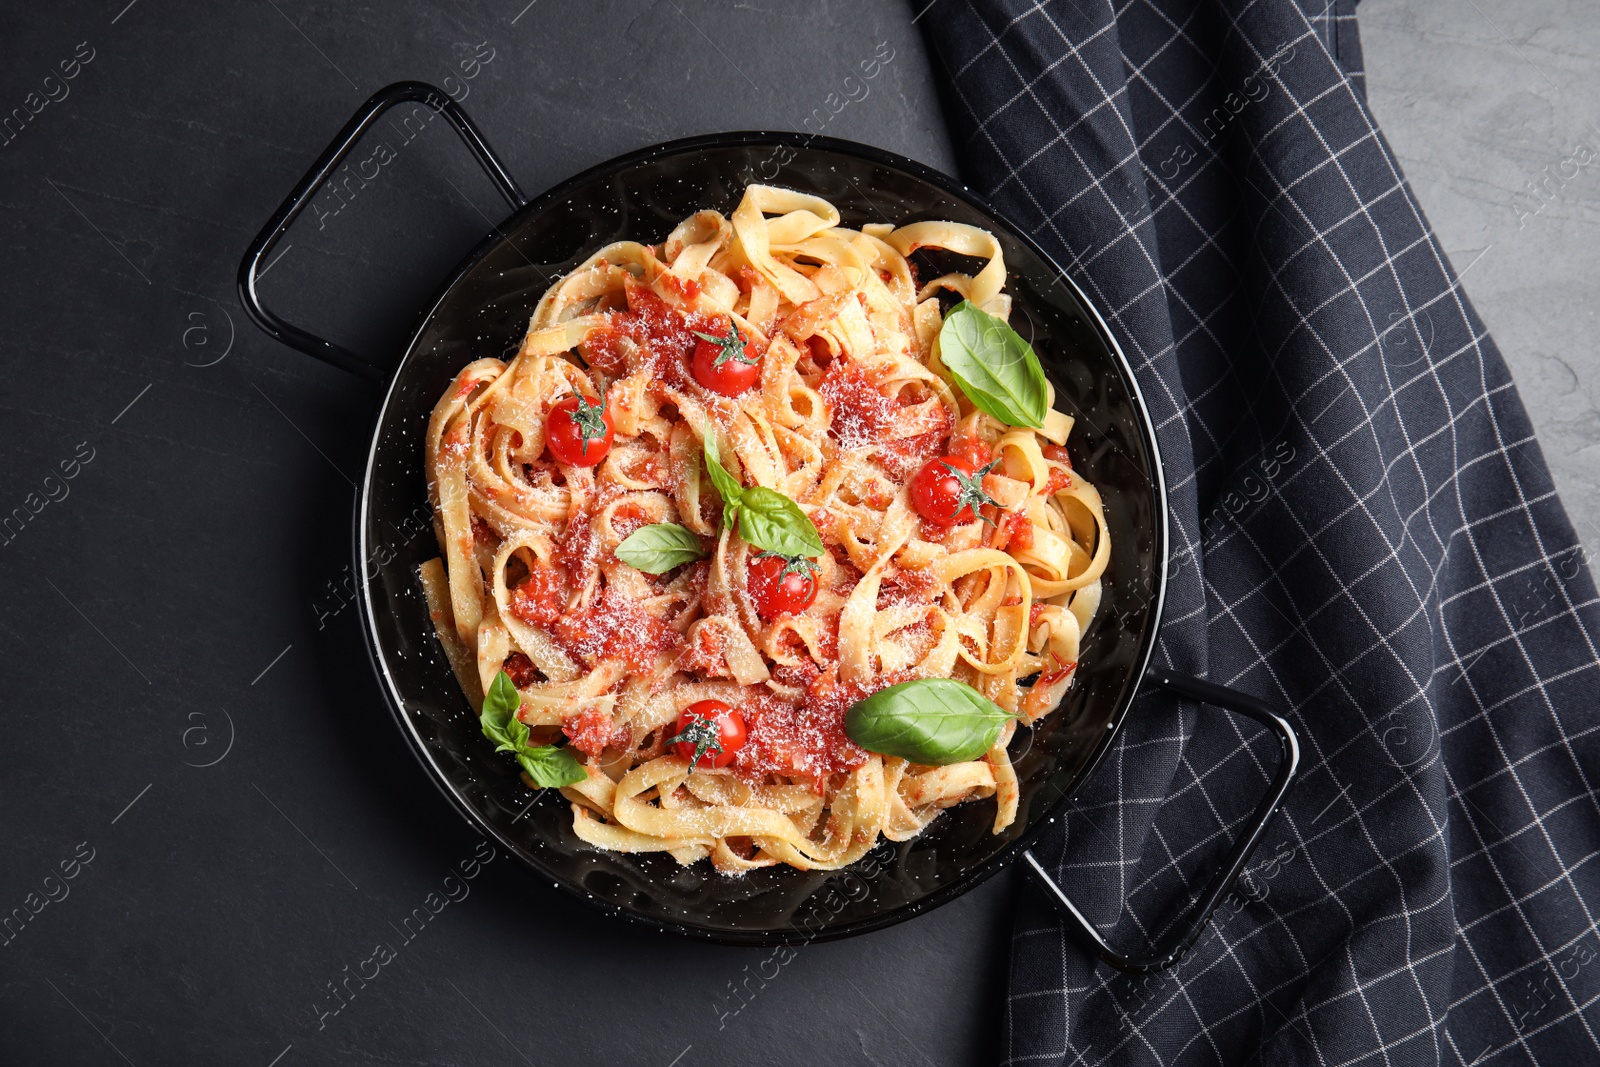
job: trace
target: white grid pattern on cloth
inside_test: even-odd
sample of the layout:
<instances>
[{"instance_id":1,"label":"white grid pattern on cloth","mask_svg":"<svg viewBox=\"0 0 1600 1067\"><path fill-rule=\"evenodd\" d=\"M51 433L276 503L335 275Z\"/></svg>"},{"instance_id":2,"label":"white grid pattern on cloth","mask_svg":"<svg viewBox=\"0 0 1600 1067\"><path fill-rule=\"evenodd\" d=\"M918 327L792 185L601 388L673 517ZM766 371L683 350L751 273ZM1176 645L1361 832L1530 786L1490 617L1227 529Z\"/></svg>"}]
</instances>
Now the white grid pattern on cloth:
<instances>
[{"instance_id":1,"label":"white grid pattern on cloth","mask_svg":"<svg viewBox=\"0 0 1600 1067\"><path fill-rule=\"evenodd\" d=\"M1300 782L1254 861L1251 896L1230 909L1170 977L1135 982L1094 966L1040 897L1025 894L1017 922L1004 1047L1005 1063L1568 1063L1600 1057L1600 935L1587 897L1600 898L1600 804L1591 787L1600 777L1600 603L1504 365L1459 285L1366 106L1351 0L1233 0L1213 6L1169 0L964 0L921 23L946 70L965 177L1058 255L1105 313L1135 367L1159 431L1173 517L1174 564L1160 654L1170 665L1263 695L1292 710L1306 755ZM1035 852L1085 912L1128 951L1157 940L1237 830L1273 767L1270 745L1231 718L1143 699L1102 768ZM1244 476L1280 441L1295 451L1258 500ZM1202 540L1203 520L1241 491L1251 500ZM1269 88L1236 107L1247 76ZM1180 144L1190 155L1168 175Z\"/></svg>"}]
</instances>

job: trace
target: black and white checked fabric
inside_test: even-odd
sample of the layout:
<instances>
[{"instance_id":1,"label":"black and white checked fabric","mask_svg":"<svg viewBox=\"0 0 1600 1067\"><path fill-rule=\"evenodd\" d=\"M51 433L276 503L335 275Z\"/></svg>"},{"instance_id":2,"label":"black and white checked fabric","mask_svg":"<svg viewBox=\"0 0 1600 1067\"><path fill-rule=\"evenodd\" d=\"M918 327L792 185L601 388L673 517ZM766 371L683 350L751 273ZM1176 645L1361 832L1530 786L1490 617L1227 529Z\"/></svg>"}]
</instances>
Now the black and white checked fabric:
<instances>
[{"instance_id":1,"label":"black and white checked fabric","mask_svg":"<svg viewBox=\"0 0 1600 1067\"><path fill-rule=\"evenodd\" d=\"M1353 3L1285 0L937 0L919 19L940 61L963 175L1056 253L1099 303L1135 365L1158 426L1173 510L1172 578L1159 659L1292 708L1306 757L1297 789L1212 929L1171 975L1134 981L1091 963L1038 893L1025 892L1015 933L1004 1063L1570 1064L1600 1061L1600 799L1600 660L1600 601L1506 368L1457 281L1364 102ZM1189 900L1266 783L1274 762L1266 741L1224 713L1144 699L1110 758L1037 852L1088 916L1127 951L1142 951Z\"/></svg>"}]
</instances>

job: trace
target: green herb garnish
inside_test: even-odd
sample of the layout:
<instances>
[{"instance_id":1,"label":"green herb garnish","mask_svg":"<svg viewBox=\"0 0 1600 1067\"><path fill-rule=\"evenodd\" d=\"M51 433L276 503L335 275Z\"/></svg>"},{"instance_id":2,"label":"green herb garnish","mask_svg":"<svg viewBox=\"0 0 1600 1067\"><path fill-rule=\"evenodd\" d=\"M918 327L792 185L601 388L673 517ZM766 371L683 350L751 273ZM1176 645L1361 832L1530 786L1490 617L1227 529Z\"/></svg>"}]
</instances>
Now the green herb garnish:
<instances>
[{"instance_id":1,"label":"green herb garnish","mask_svg":"<svg viewBox=\"0 0 1600 1067\"><path fill-rule=\"evenodd\" d=\"M846 733L854 743L866 750L930 766L946 765L975 759L992 748L1004 723L1014 718L967 685L948 679L924 679L898 683L853 704L845 716Z\"/></svg>"},{"instance_id":2,"label":"green herb garnish","mask_svg":"<svg viewBox=\"0 0 1600 1067\"><path fill-rule=\"evenodd\" d=\"M645 526L635 531L617 546L614 553L619 560L649 574L663 574L682 564L704 558L706 554L697 535L679 524L659 523Z\"/></svg>"},{"instance_id":3,"label":"green herb garnish","mask_svg":"<svg viewBox=\"0 0 1600 1067\"><path fill-rule=\"evenodd\" d=\"M940 360L970 401L980 410L1010 425L1042 428L1048 411L1049 389L1036 353L1006 322L963 300L947 314L939 335Z\"/></svg>"},{"instance_id":4,"label":"green herb garnish","mask_svg":"<svg viewBox=\"0 0 1600 1067\"><path fill-rule=\"evenodd\" d=\"M809 518L793 500L781 493L762 486L744 488L720 463L713 430L708 425L704 435L704 455L708 472L724 503L723 520L725 528L734 529L748 544L787 557L818 557L824 550L820 535Z\"/></svg>"},{"instance_id":5,"label":"green herb garnish","mask_svg":"<svg viewBox=\"0 0 1600 1067\"><path fill-rule=\"evenodd\" d=\"M534 746L529 744L530 728L516 716L522 699L507 672L501 671L496 676L485 696L480 717L482 733L497 745L495 752L511 752L518 764L539 787L560 787L585 780L588 774L568 749L552 745Z\"/></svg>"}]
</instances>

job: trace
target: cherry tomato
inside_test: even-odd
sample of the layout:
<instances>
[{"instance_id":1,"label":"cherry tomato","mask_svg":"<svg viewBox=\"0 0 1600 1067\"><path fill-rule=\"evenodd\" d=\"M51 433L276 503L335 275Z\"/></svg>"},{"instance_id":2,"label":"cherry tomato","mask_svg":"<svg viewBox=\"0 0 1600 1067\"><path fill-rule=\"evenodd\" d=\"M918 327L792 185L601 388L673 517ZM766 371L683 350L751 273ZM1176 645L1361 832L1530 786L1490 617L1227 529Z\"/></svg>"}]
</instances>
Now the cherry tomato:
<instances>
[{"instance_id":1,"label":"cherry tomato","mask_svg":"<svg viewBox=\"0 0 1600 1067\"><path fill-rule=\"evenodd\" d=\"M766 620L784 614L799 614L811 606L817 597L815 565L805 557L788 558L778 554L764 552L751 561L748 572L748 587L758 612Z\"/></svg>"},{"instance_id":2,"label":"cherry tomato","mask_svg":"<svg viewBox=\"0 0 1600 1067\"><path fill-rule=\"evenodd\" d=\"M699 383L709 390L724 396L737 396L755 385L760 376L759 357L752 342L741 334L737 325L730 318L728 335L720 336L696 331L695 336L699 338L693 353L692 366L694 376Z\"/></svg>"},{"instance_id":3,"label":"cherry tomato","mask_svg":"<svg viewBox=\"0 0 1600 1067\"><path fill-rule=\"evenodd\" d=\"M571 466L594 466L607 455L613 441L614 425L612 415L605 409L605 401L576 395L557 402L552 408L546 422L546 435L549 451L558 462Z\"/></svg>"},{"instance_id":4,"label":"cherry tomato","mask_svg":"<svg viewBox=\"0 0 1600 1067\"><path fill-rule=\"evenodd\" d=\"M746 726L741 712L718 700L702 700L688 706L676 719L676 733L666 740L673 745L677 755L699 767L720 768L732 763L738 751L746 742ZM701 754L696 761L697 747Z\"/></svg>"},{"instance_id":5,"label":"cherry tomato","mask_svg":"<svg viewBox=\"0 0 1600 1067\"><path fill-rule=\"evenodd\" d=\"M996 503L982 488L983 478L999 463L997 458L979 469L970 460L960 455L947 455L927 462L912 480L911 493L914 508L923 519L940 526L947 526L970 521L978 515L977 507Z\"/></svg>"}]
</instances>

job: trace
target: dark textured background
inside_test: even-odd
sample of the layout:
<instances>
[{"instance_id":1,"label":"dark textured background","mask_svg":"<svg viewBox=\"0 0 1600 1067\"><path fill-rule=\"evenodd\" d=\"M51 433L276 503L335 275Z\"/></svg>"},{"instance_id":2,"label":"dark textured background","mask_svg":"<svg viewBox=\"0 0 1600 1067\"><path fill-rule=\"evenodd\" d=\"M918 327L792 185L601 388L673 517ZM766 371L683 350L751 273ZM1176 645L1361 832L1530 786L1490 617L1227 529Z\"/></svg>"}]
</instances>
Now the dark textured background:
<instances>
[{"instance_id":1,"label":"dark textured background","mask_svg":"<svg viewBox=\"0 0 1600 1067\"><path fill-rule=\"evenodd\" d=\"M853 941L806 947L732 1017L729 984L775 968L769 952L700 947L600 918L497 859L320 1032L312 1006L333 1006L325 984L356 968L474 847L400 744L368 672L354 613L329 592L348 562L349 504L376 398L366 386L264 338L242 317L231 282L244 245L357 103L389 80L447 80L530 194L619 152L687 134L751 127L796 129L883 40L896 58L824 132L880 145L953 172L953 160L912 6L896 1L699 0L376 5L106 0L100 4L0 5L0 115L9 114L86 41L94 57L0 154L0 515L62 492L22 529L0 535L0 698L8 726L0 757L0 916L23 906L83 841L95 858L0 951L0 1064L324 1063L743 1063L964 1064L994 1060L1014 886L1006 875L919 921ZM1582 0L1367 0L1360 7L1372 106L1514 372L1574 521L1596 550L1600 364L1591 339L1599 200L1590 167L1536 218L1523 219L1518 194L1592 129L1582 94L1551 111L1540 86L1600 69L1600 26ZM443 125L432 125L338 216L300 226L262 287L275 308L366 353L394 353L418 305L505 208ZM90 448L94 458L69 482L45 478ZM461 67L482 45L495 55L473 79Z\"/></svg>"},{"instance_id":2,"label":"dark textured background","mask_svg":"<svg viewBox=\"0 0 1600 1067\"><path fill-rule=\"evenodd\" d=\"M1012 885L1004 876L925 918L870 937L803 948L733 1016L729 983L778 968L769 952L701 946L601 917L498 858L407 945L394 930L478 840L447 809L402 746L368 671L353 605L318 623L349 560L349 511L377 397L367 386L260 336L239 311L232 280L243 247L353 108L382 83L426 78L455 91L530 194L609 156L674 137L735 128L797 128L882 41L895 53L866 96L831 118L826 130L953 169L930 73L909 7L899 4L562 3L374 6L120 1L111 4L9 5L0 17L0 112L11 109L86 40L94 57L0 154L0 289L5 295L0 511L19 505L84 441L94 456L1 551L0 678L8 723L0 786L0 912L20 906L83 841L95 857L0 953L0 1064L253 1064L334 1062L461 1064L964 1063L989 1061L998 1033ZM262 285L273 307L366 353L394 352L422 299L505 209L444 124L432 124L337 216L301 224ZM312 1006L334 1007L328 989L382 940L399 954L320 1031ZM469 80L459 63L492 48L494 56Z\"/></svg>"}]
</instances>

